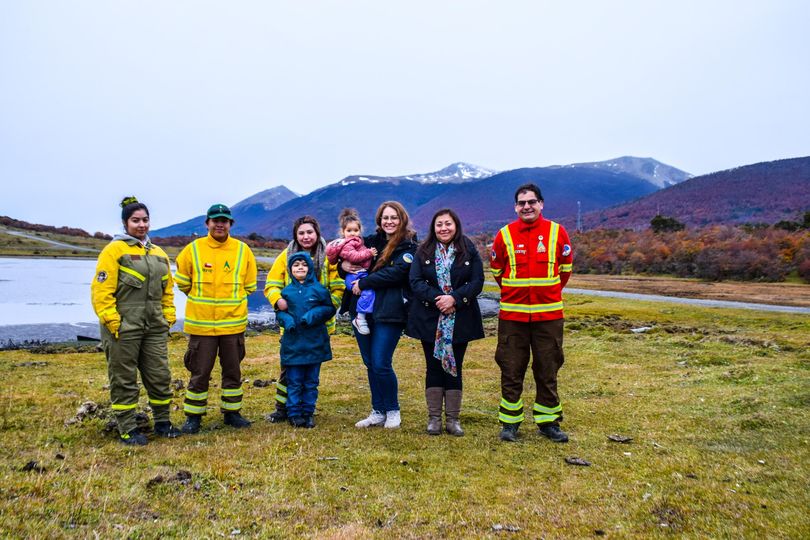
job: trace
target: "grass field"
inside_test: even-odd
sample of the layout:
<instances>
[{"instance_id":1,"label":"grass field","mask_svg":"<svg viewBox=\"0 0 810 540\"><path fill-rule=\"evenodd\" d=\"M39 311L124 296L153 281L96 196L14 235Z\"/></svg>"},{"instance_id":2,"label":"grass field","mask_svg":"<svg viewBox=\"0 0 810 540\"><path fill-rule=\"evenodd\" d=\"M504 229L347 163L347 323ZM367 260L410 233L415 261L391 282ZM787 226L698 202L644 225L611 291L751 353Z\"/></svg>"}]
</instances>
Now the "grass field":
<instances>
[{"instance_id":1,"label":"grass field","mask_svg":"<svg viewBox=\"0 0 810 540\"><path fill-rule=\"evenodd\" d=\"M253 385L278 375L278 336L270 333L250 337L244 365L246 416L256 421L250 430L223 428L215 399L201 434L172 440L153 440L144 448L123 447L105 428L105 417L64 425L88 399L109 408L104 360L101 352L41 355L23 351L0 352L0 523L0 536L40 538L69 537L312 537L335 538L431 537L554 538L593 537L808 537L808 443L810 439L810 316L694 308L573 296L567 302L566 357L560 384L570 444L560 445L541 439L527 421L517 445L497 441L498 370L493 361L495 321L487 321L488 338L471 344L465 366L464 438L424 434L423 365L419 343L403 339L395 356L404 426L399 430L356 430L352 424L369 411L367 383L353 339L345 334L333 337L335 359L323 367L316 429L307 431L267 423L261 418L272 409L273 388ZM176 335L170 344L172 378L187 380L182 361L185 339ZM568 465L564 458L576 456L591 462L590 468ZM634 438L628 445L609 441L611 433ZM524 398L531 404L534 386L528 381ZM630 331L641 326L654 327L643 334ZM181 404L182 391L176 391L175 406ZM218 369L211 390L217 395ZM176 408L172 419L183 421Z\"/></svg>"}]
</instances>

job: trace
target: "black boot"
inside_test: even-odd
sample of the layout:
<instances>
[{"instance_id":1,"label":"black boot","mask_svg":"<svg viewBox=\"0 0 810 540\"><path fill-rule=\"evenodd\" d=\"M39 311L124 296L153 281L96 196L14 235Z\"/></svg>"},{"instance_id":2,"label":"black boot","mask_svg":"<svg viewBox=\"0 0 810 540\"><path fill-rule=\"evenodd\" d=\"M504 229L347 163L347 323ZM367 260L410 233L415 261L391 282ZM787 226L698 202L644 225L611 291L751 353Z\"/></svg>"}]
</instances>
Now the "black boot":
<instances>
[{"instance_id":1,"label":"black boot","mask_svg":"<svg viewBox=\"0 0 810 540\"><path fill-rule=\"evenodd\" d=\"M201 427L201 415L187 415L186 420L181 427L181 432L185 434L195 434L199 432Z\"/></svg>"},{"instance_id":2,"label":"black boot","mask_svg":"<svg viewBox=\"0 0 810 540\"><path fill-rule=\"evenodd\" d=\"M135 428L127 433L120 435L121 442L126 445L138 445L143 446L148 444L148 438Z\"/></svg>"},{"instance_id":3,"label":"black boot","mask_svg":"<svg viewBox=\"0 0 810 540\"><path fill-rule=\"evenodd\" d=\"M176 428L170 421L163 421L161 422L155 422L154 429L155 434L162 437L169 438L176 438L181 435L181 431Z\"/></svg>"},{"instance_id":4,"label":"black boot","mask_svg":"<svg viewBox=\"0 0 810 540\"><path fill-rule=\"evenodd\" d=\"M554 442L561 443L568 442L569 439L567 434L561 430L557 424L547 423L538 425L538 433Z\"/></svg>"},{"instance_id":5,"label":"black boot","mask_svg":"<svg viewBox=\"0 0 810 540\"><path fill-rule=\"evenodd\" d=\"M315 425L314 416L310 415L305 418L305 422L304 427L308 429L311 429L315 427Z\"/></svg>"},{"instance_id":6,"label":"black boot","mask_svg":"<svg viewBox=\"0 0 810 540\"><path fill-rule=\"evenodd\" d=\"M279 406L278 401L277 404L276 409L273 413L266 415L265 419L272 423L281 423L286 422L288 418L287 411L285 406Z\"/></svg>"},{"instance_id":7,"label":"black boot","mask_svg":"<svg viewBox=\"0 0 810 540\"><path fill-rule=\"evenodd\" d=\"M502 429L499 436L501 441L510 442L516 442L518 439L518 430L520 423L502 423Z\"/></svg>"},{"instance_id":8,"label":"black boot","mask_svg":"<svg viewBox=\"0 0 810 540\"><path fill-rule=\"evenodd\" d=\"M225 424L235 428L246 428L251 426L251 422L243 417L242 417L240 413L236 411L230 412L224 412L224 422Z\"/></svg>"}]
</instances>

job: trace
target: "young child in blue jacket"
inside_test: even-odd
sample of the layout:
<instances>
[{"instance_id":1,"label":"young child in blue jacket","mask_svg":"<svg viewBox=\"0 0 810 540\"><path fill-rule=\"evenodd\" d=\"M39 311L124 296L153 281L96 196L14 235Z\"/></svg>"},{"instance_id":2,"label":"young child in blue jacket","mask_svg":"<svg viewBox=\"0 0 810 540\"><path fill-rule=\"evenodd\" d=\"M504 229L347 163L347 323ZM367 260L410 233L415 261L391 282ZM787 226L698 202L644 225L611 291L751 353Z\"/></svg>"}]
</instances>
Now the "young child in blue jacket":
<instances>
[{"instance_id":1,"label":"young child in blue jacket","mask_svg":"<svg viewBox=\"0 0 810 540\"><path fill-rule=\"evenodd\" d=\"M277 311L276 316L279 324L284 330L281 340L281 365L287 369L287 413L289 421L295 427L313 428L315 426L313 417L318 394L320 364L333 358L326 323L336 312L331 300L330 293L319 283L314 274L314 264L309 254L305 252L297 252L289 256L287 270L292 282L280 292L288 306L286 311Z\"/></svg>"}]
</instances>

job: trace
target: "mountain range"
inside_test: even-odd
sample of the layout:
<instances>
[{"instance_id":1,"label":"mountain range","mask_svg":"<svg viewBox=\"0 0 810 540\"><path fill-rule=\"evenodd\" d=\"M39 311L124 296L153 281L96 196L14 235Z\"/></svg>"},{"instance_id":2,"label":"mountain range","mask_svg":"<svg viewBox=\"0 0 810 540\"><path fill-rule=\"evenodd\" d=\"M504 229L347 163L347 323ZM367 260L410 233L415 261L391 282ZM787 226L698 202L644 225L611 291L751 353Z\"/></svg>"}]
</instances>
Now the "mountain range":
<instances>
[{"instance_id":1,"label":"mountain range","mask_svg":"<svg viewBox=\"0 0 810 540\"><path fill-rule=\"evenodd\" d=\"M698 227L712 224L775 223L781 220L801 221L803 213L810 210L810 156L747 165L692 178L633 201L585 214L582 220L585 229L601 228L622 229L626 228L639 229L648 227L651 219L658 214L668 217L672 217L689 226ZM572 213L562 219L563 223L576 219Z\"/></svg>"},{"instance_id":2,"label":"mountain range","mask_svg":"<svg viewBox=\"0 0 810 540\"><path fill-rule=\"evenodd\" d=\"M560 166L524 168L500 172L462 162L456 163L435 172L399 176L353 175L300 197L283 185L256 194L232 206L235 222L232 233L240 235L256 233L268 238L290 238L292 222L301 215L310 214L319 219L324 236L331 238L337 234L337 217L341 209L352 206L357 209L368 231L373 229L374 214L380 203L386 200L398 200L408 209L416 229L421 233L426 230L435 211L446 206L455 209L461 218L465 232L492 232L515 217L512 201L514 190L523 183L534 182L541 186L545 201L544 215L552 219L575 217L579 208L583 213L607 208L654 193L666 186L678 185L691 177L688 173L650 158L622 157L613 160ZM178 224L152 231L153 237L205 235L204 216L199 216ZM570 228L575 223L563 223Z\"/></svg>"}]
</instances>

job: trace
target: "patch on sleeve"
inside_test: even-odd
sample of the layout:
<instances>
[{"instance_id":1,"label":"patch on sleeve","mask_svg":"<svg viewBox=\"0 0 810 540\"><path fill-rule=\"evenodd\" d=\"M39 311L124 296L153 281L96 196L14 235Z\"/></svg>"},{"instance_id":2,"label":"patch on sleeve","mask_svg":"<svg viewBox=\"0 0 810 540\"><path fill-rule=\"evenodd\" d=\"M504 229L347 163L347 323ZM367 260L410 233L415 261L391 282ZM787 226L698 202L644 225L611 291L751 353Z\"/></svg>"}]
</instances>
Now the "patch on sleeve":
<instances>
[{"instance_id":1,"label":"patch on sleeve","mask_svg":"<svg viewBox=\"0 0 810 540\"><path fill-rule=\"evenodd\" d=\"M106 271L100 271L97 276L96 280L100 283L106 282L108 275Z\"/></svg>"},{"instance_id":2,"label":"patch on sleeve","mask_svg":"<svg viewBox=\"0 0 810 540\"><path fill-rule=\"evenodd\" d=\"M568 244L564 244L562 254L563 257L567 256L571 254L571 246Z\"/></svg>"},{"instance_id":3,"label":"patch on sleeve","mask_svg":"<svg viewBox=\"0 0 810 540\"><path fill-rule=\"evenodd\" d=\"M493 249L491 252L491 260L496 260L496 251Z\"/></svg>"},{"instance_id":4,"label":"patch on sleeve","mask_svg":"<svg viewBox=\"0 0 810 540\"><path fill-rule=\"evenodd\" d=\"M413 261L413 255L409 253L405 253L403 256L403 259L406 263L411 264Z\"/></svg>"}]
</instances>

